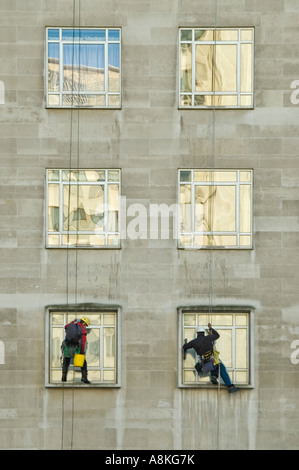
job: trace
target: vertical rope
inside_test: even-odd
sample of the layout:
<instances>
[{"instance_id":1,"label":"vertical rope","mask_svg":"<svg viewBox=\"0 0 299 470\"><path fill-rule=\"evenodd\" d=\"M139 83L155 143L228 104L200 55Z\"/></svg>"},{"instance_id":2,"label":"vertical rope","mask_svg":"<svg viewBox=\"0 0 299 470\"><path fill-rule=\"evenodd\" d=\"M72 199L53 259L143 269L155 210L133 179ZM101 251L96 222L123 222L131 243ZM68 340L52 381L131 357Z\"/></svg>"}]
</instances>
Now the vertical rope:
<instances>
[{"instance_id":1,"label":"vertical rope","mask_svg":"<svg viewBox=\"0 0 299 470\"><path fill-rule=\"evenodd\" d=\"M72 65L72 72L71 79L72 83L71 94L70 123L70 135L69 158L68 196L68 218L67 227L66 274L66 312L68 315L69 309L70 283L69 279L70 275L70 256L69 252L70 246L69 242L70 240L70 213L71 191L71 177L72 171L73 141L74 94L75 89L74 84L74 69L75 53L74 40L75 36L74 31L75 27L76 7L76 0L73 0L73 19L72 23L73 33ZM64 432L65 410L65 391L64 382L63 382L62 405L62 451L64 448ZM71 426L71 441L70 446L72 451L73 445L73 433L74 411L74 387L72 387L72 403ZM79 165L79 107L78 105L77 118L77 169ZM77 251L76 249L75 258L75 304L77 301ZM79 22L79 28L80 26L80 0L78 0ZM80 49L79 51L79 84L80 82ZM77 188L77 197L79 196L78 187ZM74 384L74 374L73 376L73 386ZM77 225L79 220L77 216ZM80 48L80 42L79 44L79 50ZM79 217L79 210L78 215Z\"/></svg>"},{"instance_id":2,"label":"vertical rope","mask_svg":"<svg viewBox=\"0 0 299 470\"><path fill-rule=\"evenodd\" d=\"M214 184L214 174L216 154L216 112L215 108L216 104L216 97L214 93L211 98L215 100L212 104L213 108L212 113L212 130L211 137L212 141L211 150L211 175L210 198L209 211L210 231L213 232L213 216L214 194L215 185ZM209 249L209 321L212 325L213 301L213 249ZM217 0L214 0L214 45L212 69L212 76L213 90L215 93L216 75L216 50L217 52L216 43L217 19ZM219 449L220 425L220 364L218 364L218 376L217 399L217 413L216 436L216 448Z\"/></svg>"}]
</instances>

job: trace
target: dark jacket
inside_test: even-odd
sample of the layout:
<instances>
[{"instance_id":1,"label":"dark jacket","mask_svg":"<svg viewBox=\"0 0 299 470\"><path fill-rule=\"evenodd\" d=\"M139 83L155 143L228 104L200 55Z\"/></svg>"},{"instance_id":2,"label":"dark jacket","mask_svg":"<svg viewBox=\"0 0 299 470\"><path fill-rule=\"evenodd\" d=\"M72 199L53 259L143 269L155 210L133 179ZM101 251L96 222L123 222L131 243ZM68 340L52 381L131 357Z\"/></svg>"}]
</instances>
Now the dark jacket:
<instances>
[{"instance_id":1,"label":"dark jacket","mask_svg":"<svg viewBox=\"0 0 299 470\"><path fill-rule=\"evenodd\" d=\"M196 338L187 343L186 342L183 346L184 351L185 350L193 348L199 356L203 356L205 353L214 351L213 350L213 344L220 336L216 330L212 329L211 328L212 334L206 336L200 332Z\"/></svg>"}]
</instances>

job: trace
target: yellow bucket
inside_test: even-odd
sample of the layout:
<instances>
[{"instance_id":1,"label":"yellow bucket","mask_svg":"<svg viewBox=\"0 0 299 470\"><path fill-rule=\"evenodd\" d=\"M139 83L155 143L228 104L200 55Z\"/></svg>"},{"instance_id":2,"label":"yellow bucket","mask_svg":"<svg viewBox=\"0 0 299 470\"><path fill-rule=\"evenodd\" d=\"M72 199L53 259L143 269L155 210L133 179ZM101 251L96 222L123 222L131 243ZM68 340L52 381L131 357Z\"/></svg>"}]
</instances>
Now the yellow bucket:
<instances>
[{"instance_id":1,"label":"yellow bucket","mask_svg":"<svg viewBox=\"0 0 299 470\"><path fill-rule=\"evenodd\" d=\"M83 366L85 359L85 355L79 354L75 354L73 360L74 367L83 367Z\"/></svg>"}]
</instances>

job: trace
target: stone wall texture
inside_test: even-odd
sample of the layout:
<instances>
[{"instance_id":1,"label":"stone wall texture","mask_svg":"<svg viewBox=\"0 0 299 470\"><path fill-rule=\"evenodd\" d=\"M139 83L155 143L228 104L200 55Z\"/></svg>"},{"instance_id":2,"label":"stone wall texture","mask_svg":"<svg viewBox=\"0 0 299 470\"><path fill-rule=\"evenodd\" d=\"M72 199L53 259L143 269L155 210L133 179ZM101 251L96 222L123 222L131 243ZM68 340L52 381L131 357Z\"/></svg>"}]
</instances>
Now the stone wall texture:
<instances>
[{"instance_id":1,"label":"stone wall texture","mask_svg":"<svg viewBox=\"0 0 299 470\"><path fill-rule=\"evenodd\" d=\"M5 449L173 449L299 449L299 364L291 362L292 346L299 337L299 147L298 127L299 105L296 101L294 81L299 80L299 2L295 0L92 0L0 0L0 339L4 358L0 364L0 448ZM119 250L58 250L45 248L45 168L69 168L122 168L122 191L128 205L138 202L148 208L154 203L177 203L177 168L252 168L254 172L254 248L250 250L178 250L176 239L124 239ZM255 307L253 335L254 386L231 396L224 390L178 388L177 307L207 304L209 300L218 305L251 305ZM45 349L45 306L64 303L71 302L121 305L121 387L116 389L87 388L70 390L46 388L44 379ZM249 110L178 110L178 28L183 26L255 27L255 107ZM73 26L122 27L122 108L115 110L89 110L45 109L45 26Z\"/></svg>"}]
</instances>

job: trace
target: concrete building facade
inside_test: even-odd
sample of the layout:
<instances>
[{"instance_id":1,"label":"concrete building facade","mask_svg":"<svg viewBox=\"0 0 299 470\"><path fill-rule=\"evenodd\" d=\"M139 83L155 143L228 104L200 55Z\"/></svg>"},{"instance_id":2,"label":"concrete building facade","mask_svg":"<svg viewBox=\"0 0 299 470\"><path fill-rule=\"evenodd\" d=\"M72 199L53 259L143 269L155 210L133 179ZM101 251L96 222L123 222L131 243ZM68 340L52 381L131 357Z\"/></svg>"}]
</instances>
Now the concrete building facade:
<instances>
[{"instance_id":1,"label":"concrete building facade","mask_svg":"<svg viewBox=\"0 0 299 470\"><path fill-rule=\"evenodd\" d=\"M0 293L0 448L5 449L107 449L112 450L299 449L299 358L299 288L299 157L298 153L299 79L298 57L299 37L299 3L295 0L32 0L1 0L0 63L0 192L1 236ZM47 28L114 28L121 32L121 101L111 107L90 109L47 107ZM158 205L179 210L179 171L235 171L252 174L250 246L179 247L177 231L177 211L166 213L168 223L163 236L161 224L152 216ZM243 29L254 30L253 103L246 107L184 107L180 105L180 29L190 30ZM47 243L49 170L108 170L101 188L120 188L121 200L117 212L122 221L120 243L94 247L51 246ZM198 380L192 370L185 376L181 351L188 325L195 331L195 325L182 322L184 312L198 322L204 317L214 326L217 315L240 315L240 321L246 321L245 336L227 343L236 352L240 346L246 357L246 367L234 367L242 376L239 393L229 394L224 385L218 387ZM105 336L98 344L112 344L115 352L106 368L90 361L90 386L69 381L64 386L52 371L53 353L50 321L54 322L52 315L83 314L96 319L94 330Z\"/></svg>"}]
</instances>

